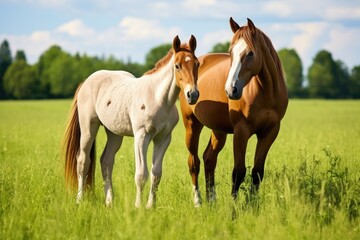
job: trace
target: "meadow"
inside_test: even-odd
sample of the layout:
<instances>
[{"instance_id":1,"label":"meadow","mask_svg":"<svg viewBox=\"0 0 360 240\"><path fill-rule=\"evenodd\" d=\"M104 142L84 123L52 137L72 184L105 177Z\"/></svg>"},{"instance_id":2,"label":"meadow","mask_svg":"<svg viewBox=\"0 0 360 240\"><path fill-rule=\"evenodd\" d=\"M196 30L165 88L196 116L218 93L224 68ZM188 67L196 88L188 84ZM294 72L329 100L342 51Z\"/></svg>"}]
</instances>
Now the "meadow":
<instances>
[{"instance_id":1,"label":"meadow","mask_svg":"<svg viewBox=\"0 0 360 240\"><path fill-rule=\"evenodd\" d=\"M231 197L231 173L233 165L232 150L232 135L228 136L227 143L219 157L216 173L217 202L213 204L204 203L199 209L193 206L191 181L187 164L187 152L184 142L185 133L182 121L177 124L172 136L172 141L164 159L163 174L158 193L157 206L153 211L145 209L149 183L145 189L142 208L138 209L134 207L135 195L133 147L133 138L125 138L122 146L116 157L113 178L115 198L112 208L105 207L99 158L105 143L105 133L101 127L97 140L97 156L96 185L93 193L88 193L80 205L75 205L75 195L66 191L64 179L64 163L61 158L60 147L71 100L48 100L44 101L0 101L0 239L360 239L360 101L291 100L278 137L268 155L265 170L265 176L257 196L249 195L250 178L247 177L240 190L239 198L234 202ZM249 141L246 158L249 173L252 167L256 140L255 135ZM200 157L208 141L210 130L204 130L201 138ZM200 175L200 185L203 199L205 199L205 183L202 163Z\"/></svg>"}]
</instances>

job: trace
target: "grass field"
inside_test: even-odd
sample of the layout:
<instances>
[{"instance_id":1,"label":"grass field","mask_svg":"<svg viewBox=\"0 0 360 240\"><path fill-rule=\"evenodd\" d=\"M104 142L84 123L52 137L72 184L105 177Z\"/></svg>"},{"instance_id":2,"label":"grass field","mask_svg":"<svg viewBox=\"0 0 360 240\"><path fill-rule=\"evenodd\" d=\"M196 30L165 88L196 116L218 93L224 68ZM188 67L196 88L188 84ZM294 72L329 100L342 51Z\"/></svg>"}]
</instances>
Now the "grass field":
<instances>
[{"instance_id":1,"label":"grass field","mask_svg":"<svg viewBox=\"0 0 360 240\"><path fill-rule=\"evenodd\" d=\"M88 194L80 205L75 206L75 195L66 193L63 170L64 164L60 157L60 144L71 100L52 101L0 101L0 239L360 239L360 101L291 100L283 122L279 136L268 154L265 171L265 176L258 195L254 197L248 194L249 178L244 183L238 200L234 203L230 196L232 164L232 136L228 137L227 144L219 156L216 178L217 202L212 205L205 203L198 210L193 207L191 182L187 165L187 152L184 142L184 128L180 120L174 131L171 144L165 156L162 180L160 184L156 210L145 210L149 184L146 185L142 209L134 208L135 194L133 148L133 138L126 138L116 157L114 169L114 184L115 200L112 208L105 208L99 160L97 164L95 192ZM246 157L249 170L253 163L256 138L252 137L249 142ZM105 142L104 130L100 129L97 141L97 156L99 157ZM209 130L204 130L201 140L200 157L209 137ZM202 165L200 182L203 199L206 195Z\"/></svg>"}]
</instances>

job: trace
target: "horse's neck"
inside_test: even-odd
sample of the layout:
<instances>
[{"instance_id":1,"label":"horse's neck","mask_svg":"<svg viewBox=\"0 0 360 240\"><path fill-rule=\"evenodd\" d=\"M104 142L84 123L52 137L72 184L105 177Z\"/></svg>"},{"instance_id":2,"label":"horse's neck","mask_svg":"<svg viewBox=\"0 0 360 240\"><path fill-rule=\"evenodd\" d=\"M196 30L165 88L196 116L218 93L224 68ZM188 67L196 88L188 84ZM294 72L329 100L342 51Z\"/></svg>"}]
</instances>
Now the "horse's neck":
<instances>
[{"instance_id":1,"label":"horse's neck","mask_svg":"<svg viewBox=\"0 0 360 240\"><path fill-rule=\"evenodd\" d=\"M277 65L276 59L275 59L271 56L270 52L268 52L264 54L263 58L262 69L258 75L259 83L266 97L270 102L275 101L279 94L280 90L280 81L282 81L281 76L282 78L282 73L277 72L279 68Z\"/></svg>"},{"instance_id":2,"label":"horse's neck","mask_svg":"<svg viewBox=\"0 0 360 240\"><path fill-rule=\"evenodd\" d=\"M152 87L155 94L155 101L164 106L168 106L170 107L174 105L178 97L180 90L177 86L176 83L173 64L173 56L169 62L157 71L147 76L149 78L148 80Z\"/></svg>"}]
</instances>

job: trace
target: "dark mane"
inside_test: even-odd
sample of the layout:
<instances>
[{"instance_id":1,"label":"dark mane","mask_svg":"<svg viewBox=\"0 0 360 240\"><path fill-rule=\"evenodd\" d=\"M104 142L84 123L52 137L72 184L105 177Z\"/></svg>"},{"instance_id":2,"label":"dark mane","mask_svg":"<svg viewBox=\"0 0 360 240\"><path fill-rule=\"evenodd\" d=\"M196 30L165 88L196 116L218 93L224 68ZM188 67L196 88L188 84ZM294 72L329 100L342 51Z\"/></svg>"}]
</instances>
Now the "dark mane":
<instances>
[{"instance_id":1,"label":"dark mane","mask_svg":"<svg viewBox=\"0 0 360 240\"><path fill-rule=\"evenodd\" d=\"M156 72L164 66L169 62L174 53L172 47L165 56L158 61L156 63L154 68L149 70L148 71L144 73L144 75L148 75L152 74ZM186 51L190 52L190 48L189 48L188 44L182 44L180 48L180 51Z\"/></svg>"}]
</instances>

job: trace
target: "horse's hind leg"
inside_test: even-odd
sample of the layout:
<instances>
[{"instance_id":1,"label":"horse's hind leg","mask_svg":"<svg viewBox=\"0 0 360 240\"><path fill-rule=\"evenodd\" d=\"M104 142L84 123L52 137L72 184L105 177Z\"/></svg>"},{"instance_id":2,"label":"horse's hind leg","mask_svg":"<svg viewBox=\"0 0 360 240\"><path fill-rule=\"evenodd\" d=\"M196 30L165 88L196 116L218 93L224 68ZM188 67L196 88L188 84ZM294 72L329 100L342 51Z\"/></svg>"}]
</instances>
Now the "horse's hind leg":
<instances>
[{"instance_id":1,"label":"horse's hind leg","mask_svg":"<svg viewBox=\"0 0 360 240\"><path fill-rule=\"evenodd\" d=\"M226 136L228 136L224 133L216 132L213 131L210 139L206 149L203 155L205 171L206 187L206 191L207 201L209 202L213 202L216 200L215 183L215 170L217 162L217 156L224 146L226 141Z\"/></svg>"},{"instance_id":2,"label":"horse's hind leg","mask_svg":"<svg viewBox=\"0 0 360 240\"><path fill-rule=\"evenodd\" d=\"M100 159L101 163L102 174L104 183L105 201L106 206L111 206L113 198L112 176L115 155L119 149L122 143L123 137L115 134L110 131L111 130L106 129L107 138L107 142L104 150Z\"/></svg>"},{"instance_id":3,"label":"horse's hind leg","mask_svg":"<svg viewBox=\"0 0 360 240\"><path fill-rule=\"evenodd\" d=\"M90 152L95 140L98 129L100 125L98 118L90 119L87 115L82 113L79 108L79 119L81 135L80 140L80 144L79 155L77 159L77 164L78 186L77 203L79 203L82 197L89 171L90 163L91 159L90 158ZM92 160L95 161L95 159Z\"/></svg>"},{"instance_id":4,"label":"horse's hind leg","mask_svg":"<svg viewBox=\"0 0 360 240\"><path fill-rule=\"evenodd\" d=\"M167 149L170 143L171 139L171 133L166 136L159 139L157 138L154 139L154 146L152 164L151 177L151 181L150 192L146 208L150 208L156 205L156 193L161 179L162 173L162 165L164 156Z\"/></svg>"}]
</instances>

